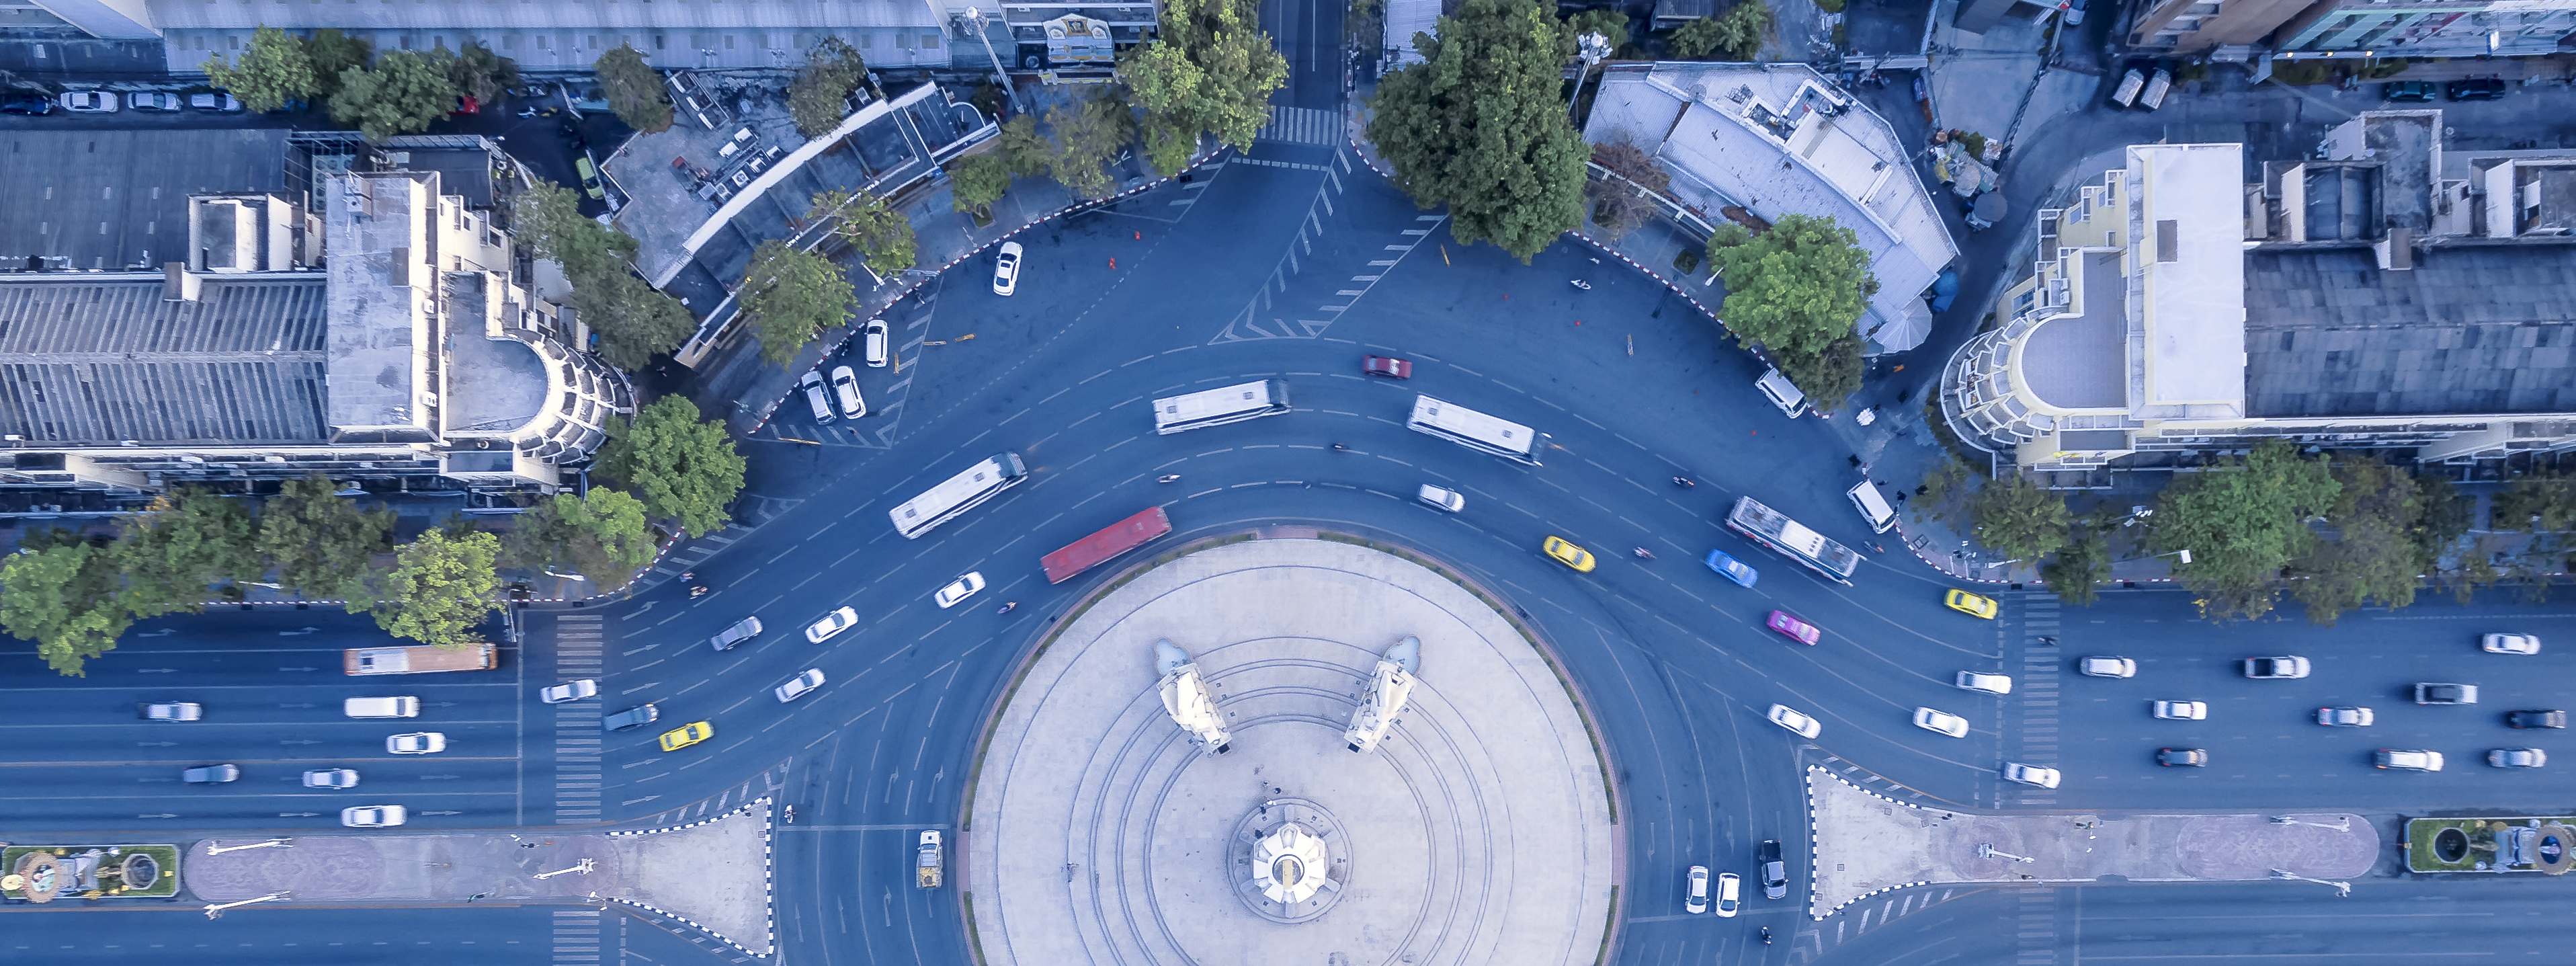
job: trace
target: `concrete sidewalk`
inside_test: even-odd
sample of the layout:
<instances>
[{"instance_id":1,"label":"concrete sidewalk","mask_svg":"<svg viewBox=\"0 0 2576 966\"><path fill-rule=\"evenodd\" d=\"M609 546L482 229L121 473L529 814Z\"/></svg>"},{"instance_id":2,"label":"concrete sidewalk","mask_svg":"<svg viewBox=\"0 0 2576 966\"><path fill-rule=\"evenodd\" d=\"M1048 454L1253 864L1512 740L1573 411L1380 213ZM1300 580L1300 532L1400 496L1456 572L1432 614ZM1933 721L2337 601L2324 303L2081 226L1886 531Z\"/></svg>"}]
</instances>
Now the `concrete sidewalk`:
<instances>
[{"instance_id":1,"label":"concrete sidewalk","mask_svg":"<svg viewBox=\"0 0 2576 966\"><path fill-rule=\"evenodd\" d=\"M970 889L978 944L990 966L1091 962L1394 963L1512 966L1590 961L1602 947L1618 865L1602 761L1551 663L1492 606L1446 576L1396 556L1333 539L1271 538L1214 545L1134 575L1079 611L1034 659L999 712L975 779L960 887ZM1237 894L1251 873L1228 860L1242 820L1285 795L1328 808L1348 862L1335 864L1338 899L1321 917L1291 925L1260 916ZM1421 640L1419 683L1386 741L1366 755L1347 751L1341 736L1379 653L1408 634ZM1169 638L1196 661L1233 736L1229 754L1206 755L1167 714L1157 689L1154 641Z\"/></svg>"},{"instance_id":2,"label":"concrete sidewalk","mask_svg":"<svg viewBox=\"0 0 2576 966\"><path fill-rule=\"evenodd\" d=\"M2105 882L2227 882L2268 880L2272 869L2328 880L2368 875L2378 858L2383 840L2368 820L2356 814L2299 812L2288 816L2303 824L2275 824L2266 814L1987 814L1920 806L1865 791L1813 765L1807 774L1815 847L1809 914L1819 920L1862 898L1902 888L1946 884L2056 884Z\"/></svg>"}]
</instances>

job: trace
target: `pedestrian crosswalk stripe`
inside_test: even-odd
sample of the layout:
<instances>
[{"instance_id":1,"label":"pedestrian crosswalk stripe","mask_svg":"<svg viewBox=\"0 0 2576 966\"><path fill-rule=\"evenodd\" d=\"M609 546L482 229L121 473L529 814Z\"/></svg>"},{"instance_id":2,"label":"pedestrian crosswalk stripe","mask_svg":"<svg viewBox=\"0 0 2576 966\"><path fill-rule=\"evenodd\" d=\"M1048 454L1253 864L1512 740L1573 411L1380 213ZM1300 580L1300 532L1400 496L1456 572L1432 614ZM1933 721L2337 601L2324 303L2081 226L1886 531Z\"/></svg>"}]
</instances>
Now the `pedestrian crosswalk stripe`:
<instances>
[{"instance_id":1,"label":"pedestrian crosswalk stripe","mask_svg":"<svg viewBox=\"0 0 2576 966\"><path fill-rule=\"evenodd\" d=\"M1342 116L1338 111L1272 106L1270 123L1261 128L1257 135L1257 140L1331 146L1340 145L1343 139Z\"/></svg>"}]
</instances>

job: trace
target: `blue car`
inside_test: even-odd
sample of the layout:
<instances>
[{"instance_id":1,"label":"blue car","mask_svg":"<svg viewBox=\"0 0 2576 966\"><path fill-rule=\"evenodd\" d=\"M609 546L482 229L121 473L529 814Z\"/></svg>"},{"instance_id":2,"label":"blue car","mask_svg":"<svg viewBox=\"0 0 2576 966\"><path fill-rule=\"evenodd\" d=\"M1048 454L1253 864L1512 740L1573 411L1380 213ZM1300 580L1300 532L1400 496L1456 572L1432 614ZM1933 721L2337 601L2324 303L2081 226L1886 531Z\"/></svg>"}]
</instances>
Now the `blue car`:
<instances>
[{"instance_id":1,"label":"blue car","mask_svg":"<svg viewBox=\"0 0 2576 966\"><path fill-rule=\"evenodd\" d=\"M1740 585L1749 588L1754 586L1759 578L1756 570L1719 550L1711 550L1704 561L1708 567Z\"/></svg>"}]
</instances>

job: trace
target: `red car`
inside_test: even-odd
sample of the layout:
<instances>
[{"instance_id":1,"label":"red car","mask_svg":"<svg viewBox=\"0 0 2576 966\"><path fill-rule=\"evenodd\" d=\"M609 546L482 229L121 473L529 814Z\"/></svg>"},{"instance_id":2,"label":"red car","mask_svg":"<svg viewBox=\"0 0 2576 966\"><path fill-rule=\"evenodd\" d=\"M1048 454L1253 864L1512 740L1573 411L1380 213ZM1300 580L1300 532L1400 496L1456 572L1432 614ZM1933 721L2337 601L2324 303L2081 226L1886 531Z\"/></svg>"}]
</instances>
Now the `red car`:
<instances>
[{"instance_id":1,"label":"red car","mask_svg":"<svg viewBox=\"0 0 2576 966\"><path fill-rule=\"evenodd\" d=\"M1371 355L1364 358L1363 373L1399 379L1408 379L1412 371L1412 363L1407 359Z\"/></svg>"},{"instance_id":2,"label":"red car","mask_svg":"<svg viewBox=\"0 0 2576 966\"><path fill-rule=\"evenodd\" d=\"M1784 612L1775 610L1771 612L1766 623L1769 628L1806 645L1813 646L1820 640L1821 630Z\"/></svg>"}]
</instances>

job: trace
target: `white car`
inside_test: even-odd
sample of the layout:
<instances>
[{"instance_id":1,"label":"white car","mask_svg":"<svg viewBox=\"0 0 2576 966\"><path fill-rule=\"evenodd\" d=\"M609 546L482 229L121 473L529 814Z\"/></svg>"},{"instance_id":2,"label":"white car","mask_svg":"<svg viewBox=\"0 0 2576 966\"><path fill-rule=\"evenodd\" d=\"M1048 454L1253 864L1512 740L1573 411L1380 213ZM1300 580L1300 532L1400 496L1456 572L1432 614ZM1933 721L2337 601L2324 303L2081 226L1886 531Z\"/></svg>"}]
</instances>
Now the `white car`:
<instances>
[{"instance_id":1,"label":"white car","mask_svg":"<svg viewBox=\"0 0 2576 966\"><path fill-rule=\"evenodd\" d=\"M883 367L888 365L890 357L888 326L881 320L868 322L863 331L863 354L865 363L871 367Z\"/></svg>"},{"instance_id":2,"label":"white car","mask_svg":"<svg viewBox=\"0 0 2576 966\"><path fill-rule=\"evenodd\" d=\"M2205 702L2197 701L2178 701L2158 700L2153 703L2153 717L2163 720L2183 720L2198 721L2205 720L2207 716L2207 706Z\"/></svg>"},{"instance_id":3,"label":"white car","mask_svg":"<svg viewBox=\"0 0 2576 966\"><path fill-rule=\"evenodd\" d=\"M387 752L394 754L409 755L439 753L446 749L446 739L442 732L417 732L389 736L386 742Z\"/></svg>"},{"instance_id":4,"label":"white car","mask_svg":"<svg viewBox=\"0 0 2576 966\"><path fill-rule=\"evenodd\" d=\"M867 415L868 409L858 389L853 368L846 365L835 367L831 376L831 385L834 397L841 411L842 419L855 420Z\"/></svg>"},{"instance_id":5,"label":"white car","mask_svg":"<svg viewBox=\"0 0 2576 966\"><path fill-rule=\"evenodd\" d=\"M178 94L170 92L132 92L127 95L127 106L138 111L169 112L177 112L184 109L184 101Z\"/></svg>"},{"instance_id":6,"label":"white car","mask_svg":"<svg viewBox=\"0 0 2576 966\"><path fill-rule=\"evenodd\" d=\"M815 420L818 424L833 422L835 417L830 401L825 379L821 371L809 370L800 379L798 386L806 398Z\"/></svg>"},{"instance_id":7,"label":"white car","mask_svg":"<svg viewBox=\"0 0 2576 966\"><path fill-rule=\"evenodd\" d=\"M993 284L994 294L1007 297L1014 294L1023 254L1023 247L1018 242L1005 242L998 253Z\"/></svg>"},{"instance_id":8,"label":"white car","mask_svg":"<svg viewBox=\"0 0 2576 966\"><path fill-rule=\"evenodd\" d=\"M2248 679L2302 679L2310 675L2311 667L2307 658L2297 656L2247 658L2242 661L2242 672Z\"/></svg>"},{"instance_id":9,"label":"white car","mask_svg":"<svg viewBox=\"0 0 2576 966\"><path fill-rule=\"evenodd\" d=\"M2494 749L2489 751L2487 757L2488 764L2493 767L2504 768L2536 768L2544 766L2547 760L2546 751L2536 748L2521 748L2517 749Z\"/></svg>"},{"instance_id":10,"label":"white car","mask_svg":"<svg viewBox=\"0 0 2576 966\"><path fill-rule=\"evenodd\" d=\"M821 643L853 626L857 620L853 607L843 606L828 614L805 629L804 635L810 643Z\"/></svg>"},{"instance_id":11,"label":"white car","mask_svg":"<svg viewBox=\"0 0 2576 966\"><path fill-rule=\"evenodd\" d=\"M191 702L153 702L138 705L138 715L141 720L175 722L191 722L200 720L203 715L202 705Z\"/></svg>"},{"instance_id":12,"label":"white car","mask_svg":"<svg viewBox=\"0 0 2576 966\"><path fill-rule=\"evenodd\" d=\"M2088 656L2080 659L2078 666L2079 673L2089 676L2113 678L2132 678L2136 673L2136 664L2134 660L2124 657L2108 656Z\"/></svg>"},{"instance_id":13,"label":"white car","mask_svg":"<svg viewBox=\"0 0 2576 966\"><path fill-rule=\"evenodd\" d=\"M345 789L355 787L359 781L359 774L352 769L306 770L302 776L302 786L308 788L335 789Z\"/></svg>"},{"instance_id":14,"label":"white car","mask_svg":"<svg viewBox=\"0 0 2576 966\"><path fill-rule=\"evenodd\" d=\"M1913 714L1913 723L1918 727L1954 738L1964 738L1970 730L1969 723L1962 717L1927 707L1918 707Z\"/></svg>"},{"instance_id":15,"label":"white car","mask_svg":"<svg viewBox=\"0 0 2576 966\"><path fill-rule=\"evenodd\" d=\"M2488 653L2524 655L2538 654L2540 650L2540 641L2535 635L2504 633L2491 633L2483 635L2481 649Z\"/></svg>"},{"instance_id":16,"label":"white car","mask_svg":"<svg viewBox=\"0 0 2576 966\"><path fill-rule=\"evenodd\" d=\"M2003 770L2003 777L2009 781L2053 790L2059 786L2061 778L2060 773L2057 769L2033 766L2019 763L2008 763Z\"/></svg>"},{"instance_id":17,"label":"white car","mask_svg":"<svg viewBox=\"0 0 2576 966\"><path fill-rule=\"evenodd\" d=\"M1721 917L1735 917L1741 910L1741 877L1733 872L1718 874L1715 892L1714 912Z\"/></svg>"},{"instance_id":18,"label":"white car","mask_svg":"<svg viewBox=\"0 0 2576 966\"><path fill-rule=\"evenodd\" d=\"M341 822L345 827L358 828L371 828L394 827L405 824L408 810L402 805L380 805L376 806L357 806L344 809L341 814Z\"/></svg>"},{"instance_id":19,"label":"white car","mask_svg":"<svg viewBox=\"0 0 2576 966\"><path fill-rule=\"evenodd\" d=\"M1418 498L1421 502L1453 513L1462 511L1465 505L1464 495L1452 490L1432 485L1424 484L1419 487Z\"/></svg>"},{"instance_id":20,"label":"white car","mask_svg":"<svg viewBox=\"0 0 2576 966\"><path fill-rule=\"evenodd\" d=\"M2007 695L2011 693L2013 683L2011 677L2004 675L1962 671L1957 673L1955 684L1958 689L1997 695Z\"/></svg>"},{"instance_id":21,"label":"white car","mask_svg":"<svg viewBox=\"0 0 2576 966\"><path fill-rule=\"evenodd\" d=\"M2317 712L2317 720L2320 725L2342 727L2359 727L2372 725L2376 717L2371 708L2354 706L2324 707Z\"/></svg>"},{"instance_id":22,"label":"white car","mask_svg":"<svg viewBox=\"0 0 2576 966\"><path fill-rule=\"evenodd\" d=\"M94 90L68 91L60 96L59 105L67 111L78 113L109 113L119 111L121 106L114 93Z\"/></svg>"},{"instance_id":23,"label":"white car","mask_svg":"<svg viewBox=\"0 0 2576 966\"><path fill-rule=\"evenodd\" d=\"M189 106L196 110L226 113L243 111L242 105L230 93L212 92L202 92L189 95L188 100Z\"/></svg>"},{"instance_id":24,"label":"white car","mask_svg":"<svg viewBox=\"0 0 2576 966\"><path fill-rule=\"evenodd\" d=\"M979 592L987 586L979 572L971 572L960 577L939 589L935 595L935 601L941 609L948 609Z\"/></svg>"},{"instance_id":25,"label":"white car","mask_svg":"<svg viewBox=\"0 0 2576 966\"><path fill-rule=\"evenodd\" d=\"M2444 759L2439 752L2427 750L2400 750L2382 749L2374 752L2374 766L2381 769L2439 772L2443 769Z\"/></svg>"},{"instance_id":26,"label":"white car","mask_svg":"<svg viewBox=\"0 0 2576 966\"><path fill-rule=\"evenodd\" d=\"M597 693L596 681L592 679L584 679L564 683L542 689L540 693L541 701L547 704L558 704L595 697Z\"/></svg>"},{"instance_id":27,"label":"white car","mask_svg":"<svg viewBox=\"0 0 2576 966\"><path fill-rule=\"evenodd\" d=\"M1821 724L1814 719L1784 705L1773 704L1766 715L1769 721L1808 739L1815 739L1821 731Z\"/></svg>"},{"instance_id":28,"label":"white car","mask_svg":"<svg viewBox=\"0 0 2576 966\"><path fill-rule=\"evenodd\" d=\"M1701 914L1706 912L1708 907L1710 874L1707 867L1695 865L1690 867L1686 875L1685 912L1691 914Z\"/></svg>"},{"instance_id":29,"label":"white car","mask_svg":"<svg viewBox=\"0 0 2576 966\"><path fill-rule=\"evenodd\" d=\"M825 683L825 673L818 669L808 669L774 689L774 694L781 703L790 702L814 690Z\"/></svg>"}]
</instances>

